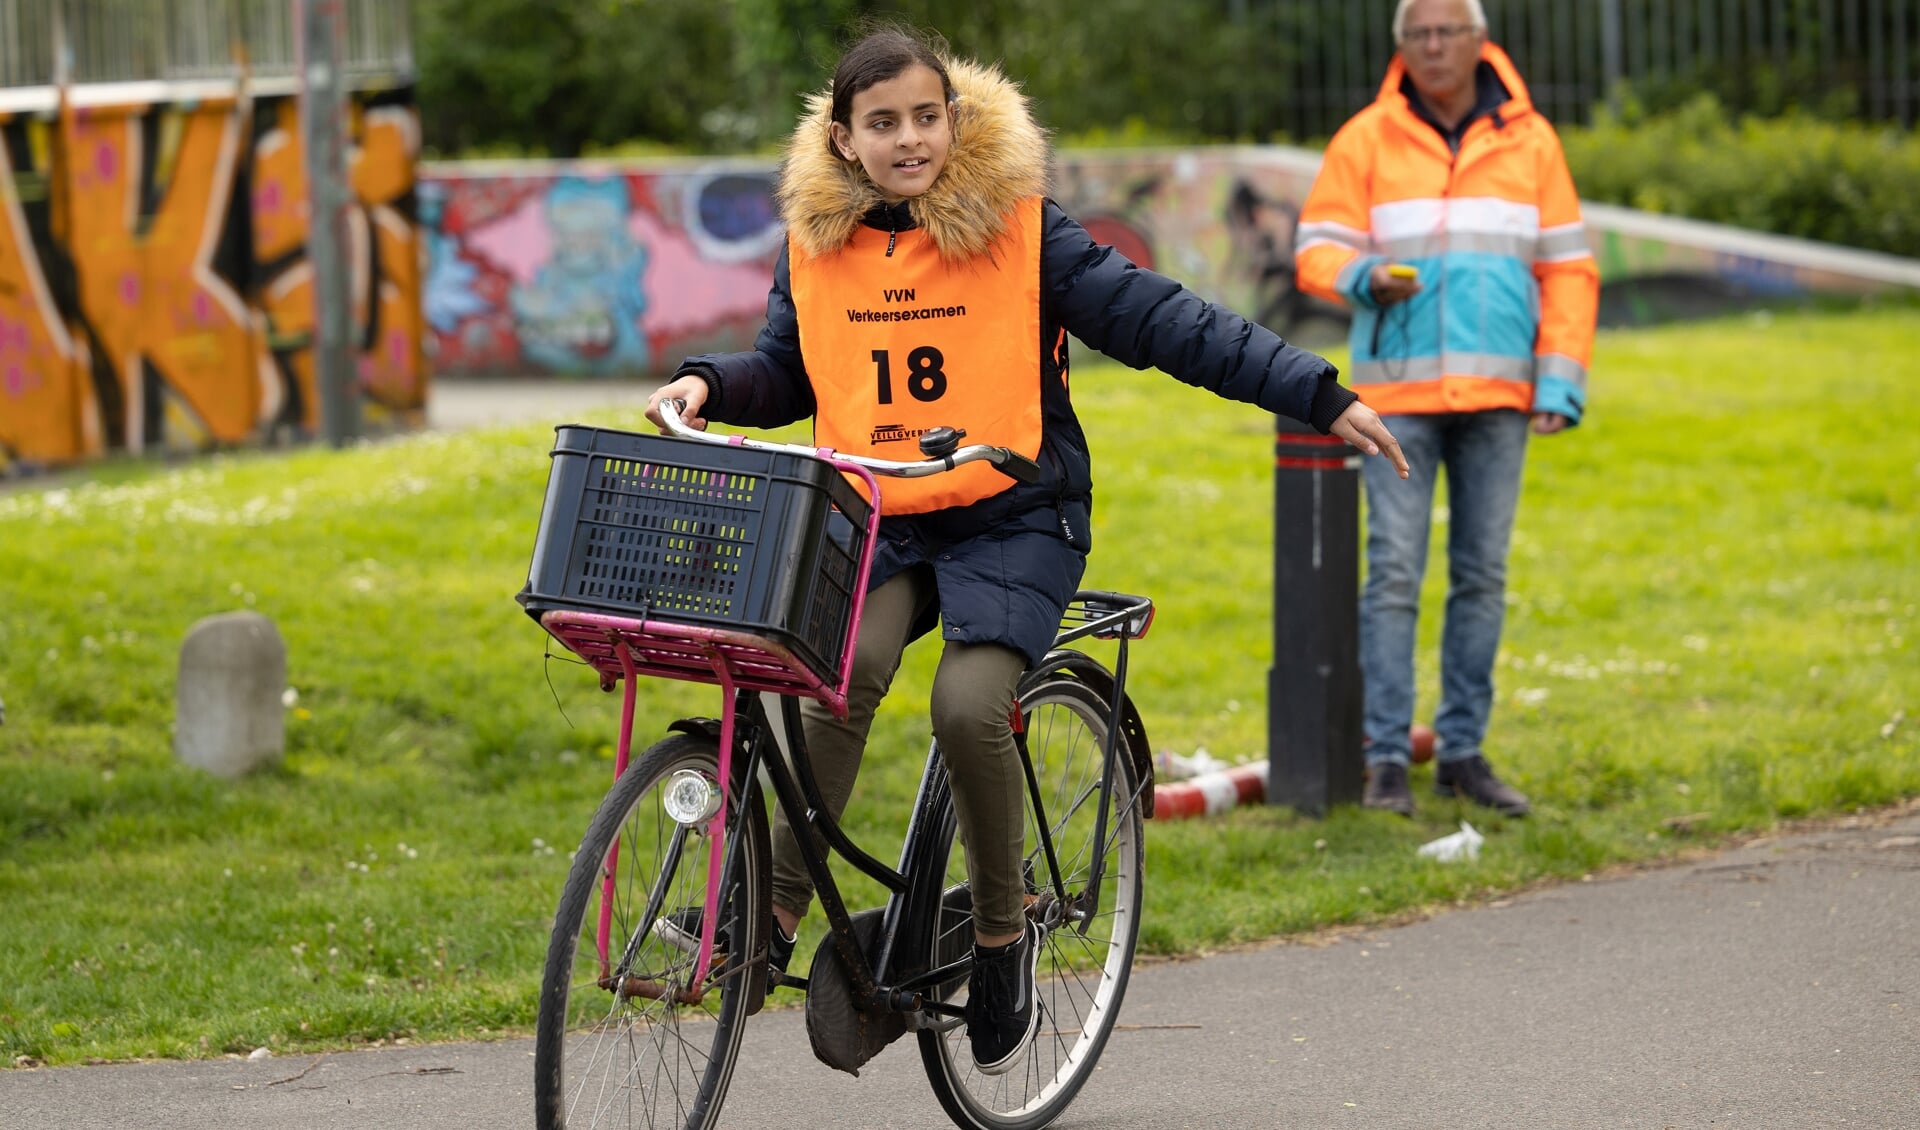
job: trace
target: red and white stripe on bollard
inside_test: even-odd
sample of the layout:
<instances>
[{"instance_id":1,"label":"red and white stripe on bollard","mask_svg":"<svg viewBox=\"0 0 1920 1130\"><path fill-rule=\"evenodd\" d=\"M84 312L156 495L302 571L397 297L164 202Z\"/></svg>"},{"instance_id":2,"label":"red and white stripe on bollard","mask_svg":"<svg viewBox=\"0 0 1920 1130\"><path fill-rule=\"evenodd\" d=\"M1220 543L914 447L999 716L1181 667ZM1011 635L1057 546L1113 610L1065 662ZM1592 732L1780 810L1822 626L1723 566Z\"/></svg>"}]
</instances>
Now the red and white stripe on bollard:
<instances>
[{"instance_id":1,"label":"red and white stripe on bollard","mask_svg":"<svg viewBox=\"0 0 1920 1130\"><path fill-rule=\"evenodd\" d=\"M1263 761L1226 770L1202 774L1184 781L1156 785L1154 789L1154 818L1179 818L1218 814L1241 804L1255 804L1265 802L1269 763Z\"/></svg>"},{"instance_id":2,"label":"red and white stripe on bollard","mask_svg":"<svg viewBox=\"0 0 1920 1130\"><path fill-rule=\"evenodd\" d=\"M1204 774L1169 784L1156 784L1154 791L1154 818L1180 818L1216 814L1227 811L1238 805L1263 803L1266 798L1270 761L1262 761ZM1414 724L1409 731L1412 761L1417 764L1431 760L1435 751L1435 732L1425 724Z\"/></svg>"}]
</instances>

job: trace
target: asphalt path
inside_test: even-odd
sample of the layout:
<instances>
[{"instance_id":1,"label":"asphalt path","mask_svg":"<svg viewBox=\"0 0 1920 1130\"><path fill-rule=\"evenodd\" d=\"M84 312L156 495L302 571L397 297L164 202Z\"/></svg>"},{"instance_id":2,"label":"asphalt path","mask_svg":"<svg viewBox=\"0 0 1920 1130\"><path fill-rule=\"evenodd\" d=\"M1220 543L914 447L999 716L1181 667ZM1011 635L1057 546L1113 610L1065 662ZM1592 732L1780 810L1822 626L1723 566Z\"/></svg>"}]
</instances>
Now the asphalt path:
<instances>
[{"instance_id":1,"label":"asphalt path","mask_svg":"<svg viewBox=\"0 0 1920 1130\"><path fill-rule=\"evenodd\" d=\"M1920 1122L1920 804L1763 840L1671 867L1558 885L1392 927L1138 966L1114 1035L1093 1080L1057 1126L1126 1130L1259 1127L1513 1127L1916 1128ZM487 1130L531 1125L531 1045L519 1040L271 1058L0 1071L0 1130L159 1128L202 1130ZM887 1049L854 1079L813 1060L798 1009L754 1019L722 1124L746 1129L948 1127L909 1038Z\"/></svg>"}]
</instances>

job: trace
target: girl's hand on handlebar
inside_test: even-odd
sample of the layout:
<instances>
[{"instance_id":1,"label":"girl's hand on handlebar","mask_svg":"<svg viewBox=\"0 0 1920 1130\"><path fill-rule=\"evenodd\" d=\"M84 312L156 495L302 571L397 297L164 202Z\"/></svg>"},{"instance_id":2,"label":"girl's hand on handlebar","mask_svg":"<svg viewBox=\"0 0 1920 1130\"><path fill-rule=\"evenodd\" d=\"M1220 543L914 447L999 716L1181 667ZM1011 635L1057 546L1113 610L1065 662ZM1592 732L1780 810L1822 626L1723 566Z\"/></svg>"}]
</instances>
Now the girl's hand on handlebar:
<instances>
[{"instance_id":1,"label":"girl's hand on handlebar","mask_svg":"<svg viewBox=\"0 0 1920 1130\"><path fill-rule=\"evenodd\" d=\"M667 399L683 400L685 406L679 412L683 422L697 430L706 430L708 422L699 414L708 395L706 380L698 374L685 374L650 394L646 416L664 434L669 432L659 412L660 401Z\"/></svg>"},{"instance_id":2,"label":"girl's hand on handlebar","mask_svg":"<svg viewBox=\"0 0 1920 1130\"><path fill-rule=\"evenodd\" d=\"M1409 467L1399 445L1377 413L1363 404L1356 402L1348 407L1333 423L1329 431L1369 455L1384 455L1390 459L1401 479L1409 479Z\"/></svg>"}]
</instances>

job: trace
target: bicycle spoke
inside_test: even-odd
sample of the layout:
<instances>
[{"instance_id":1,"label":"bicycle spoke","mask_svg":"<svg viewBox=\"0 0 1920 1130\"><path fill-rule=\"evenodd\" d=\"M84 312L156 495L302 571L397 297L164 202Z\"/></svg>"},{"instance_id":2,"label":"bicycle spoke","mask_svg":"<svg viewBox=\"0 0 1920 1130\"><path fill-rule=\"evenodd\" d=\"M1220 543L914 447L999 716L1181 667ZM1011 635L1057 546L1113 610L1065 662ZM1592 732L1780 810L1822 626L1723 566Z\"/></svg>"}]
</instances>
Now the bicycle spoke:
<instances>
[{"instance_id":1,"label":"bicycle spoke","mask_svg":"<svg viewBox=\"0 0 1920 1130\"><path fill-rule=\"evenodd\" d=\"M620 962L614 964L612 972L616 974L623 972L630 967L645 936L657 919L668 897L666 886L673 877L680 874L679 863L688 833L686 828L676 824L665 849L658 879L648 894L638 925L631 931L622 930L629 935ZM637 873L629 873L635 876L630 882L637 885L638 879Z\"/></svg>"},{"instance_id":2,"label":"bicycle spoke","mask_svg":"<svg viewBox=\"0 0 1920 1130\"><path fill-rule=\"evenodd\" d=\"M922 1045L936 1093L958 1123L983 1130L1024 1130L1056 1119L1091 1073L1113 1023L1131 961L1138 921L1140 814L1126 802L1134 793L1130 762L1116 758L1105 835L1097 838L1109 710L1086 684L1063 678L1021 693L1028 714L1025 747L1031 772L1023 863L1029 878L1029 912L1049 927L1040 957L1034 1003L1040 1014L1034 1037L1007 1074L988 1077L975 1068L964 1032L923 1033ZM1097 865L1102 874L1098 904L1091 902L1088 884ZM955 847L953 868L963 866Z\"/></svg>"}]
</instances>

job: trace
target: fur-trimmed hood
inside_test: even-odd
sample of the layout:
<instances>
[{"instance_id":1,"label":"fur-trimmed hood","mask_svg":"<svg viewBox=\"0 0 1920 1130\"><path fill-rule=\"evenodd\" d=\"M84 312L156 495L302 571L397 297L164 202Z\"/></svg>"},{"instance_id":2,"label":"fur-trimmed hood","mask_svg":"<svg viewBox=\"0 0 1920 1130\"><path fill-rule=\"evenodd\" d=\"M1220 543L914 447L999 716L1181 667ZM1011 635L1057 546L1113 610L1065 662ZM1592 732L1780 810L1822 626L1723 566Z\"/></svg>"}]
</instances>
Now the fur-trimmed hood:
<instances>
[{"instance_id":1,"label":"fur-trimmed hood","mask_svg":"<svg viewBox=\"0 0 1920 1130\"><path fill-rule=\"evenodd\" d=\"M1030 117L1026 96L993 66L949 58L945 62L958 100L954 110L954 140L945 166L929 190L908 202L915 225L926 231L944 259L965 259L985 252L1002 230L1005 216L1019 200L1046 192L1049 153L1046 134ZM857 161L844 161L830 151L831 90L809 95L806 109L788 144L775 196L790 237L807 254L829 252L846 244L865 215L885 199Z\"/></svg>"}]
</instances>

